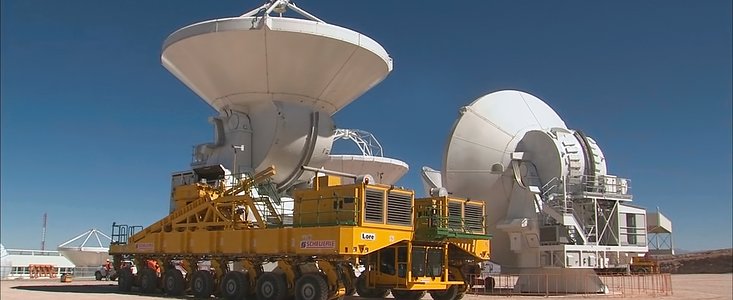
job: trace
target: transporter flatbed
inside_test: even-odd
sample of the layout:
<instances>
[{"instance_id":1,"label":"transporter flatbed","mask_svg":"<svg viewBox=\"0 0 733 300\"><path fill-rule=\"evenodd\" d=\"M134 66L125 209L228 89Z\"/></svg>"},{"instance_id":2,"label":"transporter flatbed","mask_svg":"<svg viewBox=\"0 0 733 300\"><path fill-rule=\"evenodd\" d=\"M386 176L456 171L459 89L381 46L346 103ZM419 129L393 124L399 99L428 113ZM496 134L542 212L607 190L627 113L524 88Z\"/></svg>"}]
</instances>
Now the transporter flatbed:
<instances>
[{"instance_id":1,"label":"transporter flatbed","mask_svg":"<svg viewBox=\"0 0 733 300\"><path fill-rule=\"evenodd\" d=\"M341 184L341 178L334 176L316 177L311 187L293 190L293 200L266 196L269 184L268 179L276 173L273 167L252 176L223 176L224 172L212 172L209 168L195 172L195 182L174 187L172 196L176 206L171 214L146 228L114 224L110 254L114 256L114 265L120 274L119 289L128 292L136 285L144 293L153 293L159 290L171 295L180 295L189 290L197 297L209 297L212 293L228 299L255 297L260 300L281 300L294 295L296 299L319 300L335 299L356 293L365 297L383 297L391 291L397 299L416 299L429 291L437 300L456 300L468 289L466 270L489 258L489 236L485 231L483 202L442 196L414 199L414 191L397 187L370 183L368 178L359 178L352 184ZM266 273L264 266L273 262L274 269ZM133 263L138 272L131 271Z\"/></svg>"}]
</instances>

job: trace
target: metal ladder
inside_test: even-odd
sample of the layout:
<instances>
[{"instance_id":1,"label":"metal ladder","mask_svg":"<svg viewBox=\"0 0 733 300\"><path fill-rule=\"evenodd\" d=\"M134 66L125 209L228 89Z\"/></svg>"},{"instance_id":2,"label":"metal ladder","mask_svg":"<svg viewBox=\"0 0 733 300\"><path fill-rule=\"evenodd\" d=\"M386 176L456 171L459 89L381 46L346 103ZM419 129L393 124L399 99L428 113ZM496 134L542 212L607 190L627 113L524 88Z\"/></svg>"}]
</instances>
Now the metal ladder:
<instances>
[{"instance_id":1,"label":"metal ladder","mask_svg":"<svg viewBox=\"0 0 733 300\"><path fill-rule=\"evenodd\" d=\"M257 192L260 196L252 200L256 203L260 214L266 217L269 223L276 225L283 225L283 218L274 205L282 205L282 201L279 194L272 181L268 179L268 180L254 187Z\"/></svg>"}]
</instances>

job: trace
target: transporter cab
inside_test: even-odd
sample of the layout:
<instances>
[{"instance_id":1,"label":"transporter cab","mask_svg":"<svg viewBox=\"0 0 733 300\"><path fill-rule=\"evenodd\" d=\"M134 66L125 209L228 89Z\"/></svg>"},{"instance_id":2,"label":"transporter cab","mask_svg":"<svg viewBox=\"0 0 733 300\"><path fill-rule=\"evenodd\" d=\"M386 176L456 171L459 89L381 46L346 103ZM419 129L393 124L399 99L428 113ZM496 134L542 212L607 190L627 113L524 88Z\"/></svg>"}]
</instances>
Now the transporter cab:
<instances>
[{"instance_id":1,"label":"transporter cab","mask_svg":"<svg viewBox=\"0 0 733 300\"><path fill-rule=\"evenodd\" d=\"M291 198L278 198L269 179L276 173L273 166L253 176L230 176L222 166L193 169L191 183L174 186L172 196L175 206L168 216L147 227L113 224L113 239L110 250L119 279L119 290L127 292L136 286L142 293L164 293L175 296L190 292L195 296L207 298L213 294L229 299L285 300L293 296L299 300L330 300L357 293L362 297L383 298L391 292L396 299L419 299L428 291L435 300L456 300L461 298L468 288L469 275L465 271L474 269L478 263L489 259L489 235L485 232L484 201L451 198L443 192L427 198L415 199L413 190L372 183L369 176L361 177L317 169L316 175L332 174L315 178L311 186L293 190ZM354 183L342 184L344 176L353 178Z\"/></svg>"}]
</instances>

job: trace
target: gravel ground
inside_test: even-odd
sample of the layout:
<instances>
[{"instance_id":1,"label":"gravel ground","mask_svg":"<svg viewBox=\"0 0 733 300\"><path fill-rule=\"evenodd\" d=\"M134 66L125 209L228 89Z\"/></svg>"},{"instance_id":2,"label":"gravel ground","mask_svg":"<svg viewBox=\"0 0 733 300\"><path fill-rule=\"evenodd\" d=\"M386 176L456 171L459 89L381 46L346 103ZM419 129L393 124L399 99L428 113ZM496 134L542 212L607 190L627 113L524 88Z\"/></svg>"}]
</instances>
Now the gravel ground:
<instances>
[{"instance_id":1,"label":"gravel ground","mask_svg":"<svg viewBox=\"0 0 733 300\"><path fill-rule=\"evenodd\" d=\"M98 300L135 299L173 299L165 296L153 296L137 294L120 294L117 290L116 282L96 281L84 281L78 280L71 283L62 283L55 280L13 280L9 281L0 281L0 299L4 300L23 299L55 300L90 299ZM733 299L733 274L687 274L683 275L672 275L673 296L651 297L635 295L626 297L633 300L654 299ZM609 296L597 295L587 296L554 296L549 298L578 299L603 298L615 299L621 296L613 295ZM466 295L465 300L490 299L496 299L507 298L507 296L486 296ZM521 296L511 296L511 298L528 299L542 299L547 297ZM359 300L359 297L348 297L344 300ZM427 300L431 298L427 296L422 300Z\"/></svg>"}]
</instances>

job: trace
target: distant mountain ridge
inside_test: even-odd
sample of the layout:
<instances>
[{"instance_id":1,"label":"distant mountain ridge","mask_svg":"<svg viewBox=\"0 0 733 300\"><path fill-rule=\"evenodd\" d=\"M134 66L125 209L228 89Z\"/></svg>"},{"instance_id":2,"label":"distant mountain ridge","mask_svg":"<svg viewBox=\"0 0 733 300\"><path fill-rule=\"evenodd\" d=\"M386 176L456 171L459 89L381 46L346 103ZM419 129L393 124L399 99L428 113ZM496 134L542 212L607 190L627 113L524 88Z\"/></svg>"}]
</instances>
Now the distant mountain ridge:
<instances>
[{"instance_id":1,"label":"distant mountain ridge","mask_svg":"<svg viewBox=\"0 0 733 300\"><path fill-rule=\"evenodd\" d=\"M674 248L674 253L677 254L685 254L695 252L697 251L683 249L679 248Z\"/></svg>"},{"instance_id":2,"label":"distant mountain ridge","mask_svg":"<svg viewBox=\"0 0 733 300\"><path fill-rule=\"evenodd\" d=\"M665 255L653 256L659 262L662 273L685 274L712 274L733 273L733 248L724 249L700 251L688 251L675 249L675 255Z\"/></svg>"}]
</instances>

